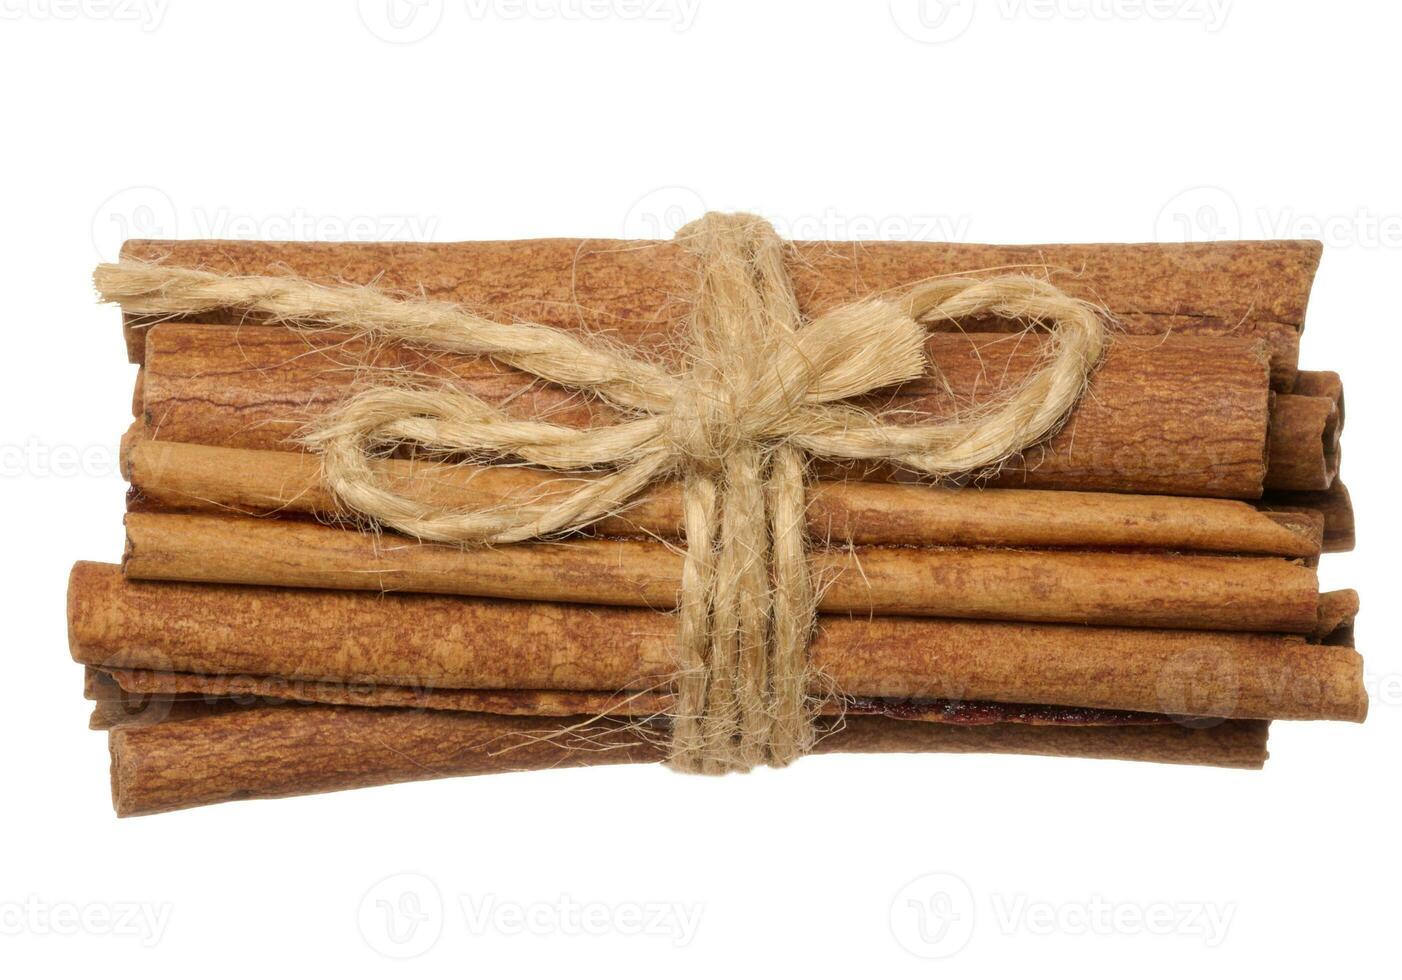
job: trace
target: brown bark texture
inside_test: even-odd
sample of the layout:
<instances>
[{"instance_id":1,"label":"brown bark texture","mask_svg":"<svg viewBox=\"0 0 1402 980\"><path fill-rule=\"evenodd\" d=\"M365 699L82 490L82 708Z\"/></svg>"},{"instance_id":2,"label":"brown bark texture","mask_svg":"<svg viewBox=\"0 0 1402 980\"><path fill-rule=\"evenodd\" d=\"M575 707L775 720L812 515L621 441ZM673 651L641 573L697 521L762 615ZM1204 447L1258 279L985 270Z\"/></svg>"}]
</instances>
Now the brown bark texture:
<instances>
[{"instance_id":1,"label":"brown bark texture","mask_svg":"<svg viewBox=\"0 0 1402 980\"><path fill-rule=\"evenodd\" d=\"M1269 348L1273 381L1279 390L1289 391L1295 375L1300 334L1322 246L1309 240L1173 244L1065 244L1020 246L911 242L795 242L787 265L801 311L809 317L872 294L894 294L932 277L1019 272L1043 276L1067 292L1103 306L1127 334L1248 337L1263 340ZM385 289L457 303L492 318L533 321L565 329L593 329L635 346L660 351L671 349L696 287L695 258L672 242L592 239L541 240L451 243L293 243L237 241L127 241L121 257L242 275L294 275L328 283L376 284ZM128 321L127 338L132 361L145 357L142 321Z\"/></svg>"},{"instance_id":2,"label":"brown bark texture","mask_svg":"<svg viewBox=\"0 0 1402 980\"><path fill-rule=\"evenodd\" d=\"M1057 433L979 482L987 485L1254 498L1269 484L1273 489L1324 490L1331 484L1337 467L1338 420L1329 397L1270 393L1263 347L1251 339L1170 337L1116 339L1095 372L1087 393ZM305 333L277 326L164 323L149 330L147 361L142 375L143 421L151 436L160 440L247 449L294 451L300 433L383 370L409 370L427 382L463 390L516 416L581 427L609 424L619 417L605 405L480 358L365 344L323 332ZM1042 361L1047 341L1038 335L931 333L926 344L934 372L859 403L896 420L941 419L980 407L1029 375ZM884 467L820 464L817 471L873 479L912 478Z\"/></svg>"},{"instance_id":3,"label":"brown bark texture","mask_svg":"<svg viewBox=\"0 0 1402 980\"><path fill-rule=\"evenodd\" d=\"M242 799L292 796L424 779L589 765L659 761L665 754L665 731L647 726L582 717L545 720L488 714L379 708L286 705L233 708L153 725L117 726L109 732L114 807L119 816L133 816ZM1268 722L1229 721L1206 727L1177 726L1061 727L1007 724L960 726L856 716L818 743L816 752L980 752L1083 757L1257 768L1264 764Z\"/></svg>"},{"instance_id":4,"label":"brown bark texture","mask_svg":"<svg viewBox=\"0 0 1402 980\"><path fill-rule=\"evenodd\" d=\"M809 488L806 526L811 539L820 543L1179 551L1317 559L1321 549L1323 517L1311 508L1264 513L1244 502L1219 499L1087 492L983 489L977 492L918 484L818 481ZM122 468L133 489L131 509L140 512L199 512L257 516L307 516L333 522L345 516L322 483L319 460L302 453L234 449L152 440L138 422L123 441ZM390 459L375 464L379 474L396 491L447 507L481 510L513 499L545 497L577 484L531 469ZM590 531L604 536L679 539L683 535L679 486L670 482L656 488L623 513L594 524Z\"/></svg>"},{"instance_id":5,"label":"brown bark texture","mask_svg":"<svg viewBox=\"0 0 1402 980\"><path fill-rule=\"evenodd\" d=\"M119 567L78 562L70 576L68 616L72 656L86 666L436 688L615 691L664 689L674 672L675 623L669 612L547 602L127 580ZM1120 628L879 616L821 615L810 651L815 695L981 700L1235 718L1363 720L1367 705L1360 657L1348 644L1358 597L1345 592L1321 595L1314 637L1263 633Z\"/></svg>"},{"instance_id":6,"label":"brown bark texture","mask_svg":"<svg viewBox=\"0 0 1402 980\"><path fill-rule=\"evenodd\" d=\"M1315 626L1319 584L1314 569L1291 559L1056 550L858 546L808 552L820 612L1074 623L1102 625L1307 633ZM684 555L676 546L649 540L582 540L466 549L297 521L219 515L129 513L125 574L132 579L385 592L403 592L670 609L677 605Z\"/></svg>"}]
</instances>

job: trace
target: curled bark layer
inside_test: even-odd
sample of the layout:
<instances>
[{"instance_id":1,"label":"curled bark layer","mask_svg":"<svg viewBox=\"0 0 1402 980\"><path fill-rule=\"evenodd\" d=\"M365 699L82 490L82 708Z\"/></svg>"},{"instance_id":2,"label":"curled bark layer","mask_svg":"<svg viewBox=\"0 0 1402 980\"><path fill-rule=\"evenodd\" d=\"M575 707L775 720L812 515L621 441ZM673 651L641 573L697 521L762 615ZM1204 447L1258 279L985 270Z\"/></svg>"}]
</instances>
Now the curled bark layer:
<instances>
[{"instance_id":1,"label":"curled bark layer","mask_svg":"<svg viewBox=\"0 0 1402 980\"><path fill-rule=\"evenodd\" d=\"M984 489L977 491L912 484L887 484L856 481L818 481L809 488L806 528L814 541L853 544L1152 550L1263 555L1314 560L1319 556L1323 520L1320 516L1287 510L1265 513L1241 501L1092 492ZM138 423L122 442L122 469L134 492L130 509L141 512L187 511L255 516L310 516L333 522L345 516L322 482L317 458L301 453L235 449L153 440ZM520 497L536 498L560 492L574 483L530 468L450 465L428 461L386 459L376 469L392 490L446 507L477 510ZM595 524L593 531L604 536L681 539L682 523L680 488L675 483L659 486L623 513Z\"/></svg>"},{"instance_id":2,"label":"curled bark layer","mask_svg":"<svg viewBox=\"0 0 1402 980\"><path fill-rule=\"evenodd\" d=\"M668 613L637 609L453 597L128 581L116 567L79 562L69 579L70 648L75 659L89 666L283 677L287 679L440 688L617 691L653 690L666 685L676 669L673 618ZM810 650L817 694L983 700L1234 718L1361 720L1367 711L1360 658L1338 631L1356 607L1356 595L1332 593L1320 598L1321 618L1330 628L1324 643L1292 635L1137 629L892 617L822 616Z\"/></svg>"},{"instance_id":3,"label":"curled bark layer","mask_svg":"<svg viewBox=\"0 0 1402 980\"><path fill-rule=\"evenodd\" d=\"M110 732L113 802L118 816L135 816L235 800L292 796L423 779L604 764L654 762L665 756L665 733L632 724L580 717L548 720L473 713L296 705L234 709L155 725L118 727ZM1084 757L1254 768L1264 763L1267 722L1229 722L1202 728L1180 726L1058 727L1015 725L960 726L851 717L841 730L820 740L815 752L982 752Z\"/></svg>"},{"instance_id":4,"label":"curled bark layer","mask_svg":"<svg viewBox=\"0 0 1402 980\"><path fill-rule=\"evenodd\" d=\"M1169 244L1115 244L1006 246L924 242L796 242L790 244L787 267L801 311L809 317L871 294L896 292L931 277L1012 271L1043 275L1069 294L1103 305L1130 335L1228 336L1261 339L1269 348L1273 383L1278 390L1289 391L1295 375L1300 333L1322 246L1308 240ZM167 263L234 275L295 275L321 282L366 284L452 302L497 319L528 320L566 329L597 329L635 346L666 352L687 314L696 276L695 259L673 241L547 240L434 244L392 243L288 243L241 241L128 241L121 258ZM128 348L134 362L144 358L143 320L128 319ZM243 322L235 313L226 322Z\"/></svg>"},{"instance_id":5,"label":"curled bark layer","mask_svg":"<svg viewBox=\"0 0 1402 980\"><path fill-rule=\"evenodd\" d=\"M1249 339L1173 337L1117 339L1098 368L1088 391L1059 432L985 482L1000 486L1256 498L1267 481L1267 450L1273 411L1263 347ZM517 416L574 427L616 423L620 416L603 405L478 358L425 353L397 347L373 347L322 333L304 334L281 327L167 323L150 330L143 388L145 426L159 440L247 449L292 450L305 427L343 401L377 366L415 371L432 384L448 384ZM1023 380L1042 363L1045 341L1036 336L932 333L926 348L935 372L861 404L901 416L945 418L984 405L1006 386ZM1325 457L1324 435L1292 425L1294 437L1278 446L1275 464L1296 472ZM886 467L817 467L818 475L856 475L866 479L910 479ZM1278 395L1273 399L1276 412L1307 396Z\"/></svg>"},{"instance_id":6,"label":"curled bark layer","mask_svg":"<svg viewBox=\"0 0 1402 980\"><path fill-rule=\"evenodd\" d=\"M830 613L902 615L1169 628L1309 632L1316 621L1318 581L1313 569L1288 559L1072 551L861 546L808 552L811 576L820 589L819 610ZM128 578L303 588L423 593L671 609L677 605L685 558L675 546L646 540L582 540L469 549L298 522L228 516L129 513L124 570Z\"/></svg>"}]
</instances>

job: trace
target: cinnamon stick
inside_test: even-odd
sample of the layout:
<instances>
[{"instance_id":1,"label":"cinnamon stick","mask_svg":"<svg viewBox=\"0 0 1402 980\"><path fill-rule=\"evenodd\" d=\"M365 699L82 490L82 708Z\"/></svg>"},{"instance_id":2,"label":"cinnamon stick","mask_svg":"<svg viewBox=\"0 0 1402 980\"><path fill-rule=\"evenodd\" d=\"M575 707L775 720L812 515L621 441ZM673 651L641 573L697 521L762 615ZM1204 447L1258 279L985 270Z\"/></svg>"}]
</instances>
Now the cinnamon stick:
<instances>
[{"instance_id":1,"label":"cinnamon stick","mask_svg":"<svg viewBox=\"0 0 1402 980\"><path fill-rule=\"evenodd\" d=\"M1342 392L1336 398L1327 396L1284 395L1275 397L1269 427L1268 464L1265 479L1265 489L1323 491L1332 486L1339 471ZM1303 446L1310 446L1310 452L1300 452Z\"/></svg>"},{"instance_id":2,"label":"cinnamon stick","mask_svg":"<svg viewBox=\"0 0 1402 980\"><path fill-rule=\"evenodd\" d=\"M1309 632L1316 622L1318 581L1313 569L1286 559L1064 551L863 546L810 552L821 612L899 615L1190 629ZM124 571L129 578L287 587L426 593L668 609L675 605L682 576L683 552L662 542L639 540L586 540L468 549L298 522L219 515L129 513Z\"/></svg>"},{"instance_id":3,"label":"cinnamon stick","mask_svg":"<svg viewBox=\"0 0 1402 980\"><path fill-rule=\"evenodd\" d=\"M990 481L999 486L1257 498L1267 478L1267 439L1273 413L1262 348L1248 339L1174 337L1118 338L1096 371L1089 390L1061 430ZM605 406L481 359L382 346L370 348L322 332L307 334L279 327L165 323L150 329L143 387L146 427L157 439L245 449L295 450L298 431L338 403L377 368L402 368L462 389L517 415L573 426L605 425L618 418ZM937 372L862 403L892 412L943 418L985 403L1006 385L1022 380L1040 361L1045 339L1036 335L969 335L932 333L926 347ZM1276 466L1284 460L1289 473L1308 472L1311 466L1290 463L1296 454L1326 469L1324 438L1292 427L1297 438L1277 447ZM877 468L858 471L865 479L889 479L894 475ZM1276 409L1301 396L1276 396Z\"/></svg>"},{"instance_id":4,"label":"cinnamon stick","mask_svg":"<svg viewBox=\"0 0 1402 980\"><path fill-rule=\"evenodd\" d=\"M85 668L98 679L87 697L100 702L110 701L152 715L151 704L279 703L288 701L370 707L406 707L433 710L466 711L534 717L561 717L570 715L655 718L671 712L674 701L670 691L625 692L433 689L386 685L364 686L331 682L300 682L285 678L242 675L207 675L165 671ZM825 716L877 715L898 719L960 724L1118 725L1175 723L1169 715L1075 707L927 699L847 698L824 700L818 711Z\"/></svg>"},{"instance_id":5,"label":"cinnamon stick","mask_svg":"<svg viewBox=\"0 0 1402 980\"><path fill-rule=\"evenodd\" d=\"M203 698L179 698L160 693L143 693L124 690L109 673L87 668L85 679L85 695L95 703L88 723L91 730L109 731L118 727L155 724L206 715L223 708L227 704Z\"/></svg>"},{"instance_id":6,"label":"cinnamon stick","mask_svg":"<svg viewBox=\"0 0 1402 980\"><path fill-rule=\"evenodd\" d=\"M148 726L119 727L109 733L114 808L119 816L134 816L240 799L285 797L430 778L603 764L656 762L665 755L665 732L629 724L579 717L547 721L457 712L297 705L237 709ZM1229 722L1203 728L1176 726L1057 727L1021 725L961 726L852 717L843 729L819 741L816 752L984 752L1087 757L1258 768L1264 763L1267 722Z\"/></svg>"},{"instance_id":7,"label":"cinnamon stick","mask_svg":"<svg viewBox=\"0 0 1402 980\"><path fill-rule=\"evenodd\" d=\"M1329 398L1337 407L1340 425L1342 425L1344 414L1344 400L1342 378L1334 371L1298 371L1290 390L1292 394L1305 396Z\"/></svg>"},{"instance_id":8,"label":"cinnamon stick","mask_svg":"<svg viewBox=\"0 0 1402 980\"><path fill-rule=\"evenodd\" d=\"M952 243L793 242L788 267L801 311L809 317L875 293L893 293L934 276L1020 271L1044 276L1067 292L1103 305L1130 335L1229 336L1261 339L1269 346L1273 382L1280 391L1291 390L1307 301L1322 247L1317 241L1001 246ZM128 241L121 257L200 268L233 275L294 275L329 283L375 283L384 288L457 303L494 318L526 319L565 329L600 329L631 345L662 351L671 346L696 285L695 259L670 241L550 240L437 244L393 243L291 243L227 241ZM128 348L134 362L144 357L142 320L128 322ZM226 322L243 322L235 313Z\"/></svg>"},{"instance_id":9,"label":"cinnamon stick","mask_svg":"<svg viewBox=\"0 0 1402 980\"><path fill-rule=\"evenodd\" d=\"M445 688L497 688L606 691L649 690L666 683L674 669L674 620L669 613L625 608L433 596L128 581L116 566L79 562L69 584L70 649L76 661L95 666ZM858 618L822 616L809 654L815 673L843 695L967 699L1228 717L1361 719L1367 710L1359 657L1353 649L1279 634L1154 630L887 617Z\"/></svg>"},{"instance_id":10,"label":"cinnamon stick","mask_svg":"<svg viewBox=\"0 0 1402 980\"><path fill-rule=\"evenodd\" d=\"M808 532L816 541L874 544L1131 549L1268 555L1315 560L1321 549L1321 517L1285 511L1268 515L1243 502L1217 499L1061 491L938 488L919 484L886 484L851 481L819 481L809 489L807 517ZM321 482L319 460L307 454L225 448L152 440L138 423L123 441L122 468L135 493L132 509L268 515L307 515L333 521L341 511ZM526 467L453 466L427 461L383 460L376 467L398 492L462 510L484 509L511 499L547 495L562 484L559 477ZM600 521L590 530L603 535L681 538L681 497L676 483L656 488L623 514Z\"/></svg>"},{"instance_id":11,"label":"cinnamon stick","mask_svg":"<svg viewBox=\"0 0 1402 980\"><path fill-rule=\"evenodd\" d=\"M1289 512L1306 512L1320 515L1323 526L1323 549L1332 552L1349 551L1355 547L1355 520L1350 494L1342 481L1336 480L1328 490L1320 492L1271 492L1262 499L1262 508L1270 513Z\"/></svg>"}]
</instances>

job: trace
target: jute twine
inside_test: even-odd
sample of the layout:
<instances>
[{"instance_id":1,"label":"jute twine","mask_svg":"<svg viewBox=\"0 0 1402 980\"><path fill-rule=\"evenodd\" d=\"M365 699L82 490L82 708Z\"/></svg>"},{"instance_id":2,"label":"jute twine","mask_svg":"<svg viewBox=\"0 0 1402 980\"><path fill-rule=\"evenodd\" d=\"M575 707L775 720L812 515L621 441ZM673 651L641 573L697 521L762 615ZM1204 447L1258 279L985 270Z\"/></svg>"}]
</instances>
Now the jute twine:
<instances>
[{"instance_id":1,"label":"jute twine","mask_svg":"<svg viewBox=\"0 0 1402 980\"><path fill-rule=\"evenodd\" d=\"M290 324L345 328L372 339L491 358L540 379L599 397L625 414L618 424L584 430L513 417L459 390L416 386L408 375L358 392L318 422L307 443L321 453L325 484L349 511L421 539L466 544L520 542L575 530L622 509L656 481L681 478L686 554L679 598L676 695L669 765L688 772L719 773L788 763L812 747L816 702L808 696L807 646L815 623L816 596L806 556L805 488L808 460L883 461L933 477L971 473L998 465L1053 433L1075 405L1106 345L1107 327L1095 308L1032 276L932 279L896 299L862 299L803 323L785 267L785 245L768 222L750 215L709 214L680 230L676 239L699 258L700 276L681 373L590 339L538 324L494 322L447 303L401 298L365 286L326 286L295 278L242 277L136 262L100 265L95 278L101 296L136 314L182 316L218 309L241 309ZM926 324L982 315L1006 317L1044 326L1049 330L1046 360L1024 381L978 411L936 421L895 424L843 401L922 376ZM466 513L404 495L384 482L372 462L403 445L427 453L482 462L519 462L571 473L590 472L569 491Z\"/></svg>"}]
</instances>

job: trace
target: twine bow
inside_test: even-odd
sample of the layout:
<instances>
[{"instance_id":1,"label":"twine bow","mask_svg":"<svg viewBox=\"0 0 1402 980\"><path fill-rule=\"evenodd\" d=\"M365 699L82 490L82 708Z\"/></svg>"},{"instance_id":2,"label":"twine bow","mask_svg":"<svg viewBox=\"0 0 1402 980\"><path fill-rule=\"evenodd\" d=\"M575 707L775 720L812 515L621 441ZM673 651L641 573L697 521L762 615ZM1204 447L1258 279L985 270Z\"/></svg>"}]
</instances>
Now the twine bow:
<instances>
[{"instance_id":1,"label":"twine bow","mask_svg":"<svg viewBox=\"0 0 1402 980\"><path fill-rule=\"evenodd\" d=\"M390 384L357 393L320 421L306 441L321 453L326 486L353 512L422 539L466 544L520 542L581 528L622 509L655 482L681 475L686 551L679 604L677 698L669 763L680 770L711 773L787 764L812 746L814 706L807 693L807 648L817 605L803 536L807 460L885 461L936 478L996 466L1051 434L1074 406L1106 344L1106 325L1093 307L1034 277L946 278L919 285L901 298L856 301L803 323L785 267L783 242L768 223L754 216L712 214L681 229L676 239L699 258L700 275L682 373L541 324L492 322L450 304L394 298L370 287L325 286L294 278L239 277L133 262L99 266L95 278L101 296L136 314L189 315L215 309L243 309L290 323L344 327L398 343L488 357L546 381L598 396L627 415L618 424L581 430L512 416L459 390ZM915 424L891 424L845 400L917 378L925 372L924 325L982 315L1019 319L1051 329L1046 362L1020 385L974 414ZM371 462L402 444L430 453L492 461L513 460L560 471L597 473L571 491L476 512L460 512L400 494L384 482Z\"/></svg>"}]
</instances>

